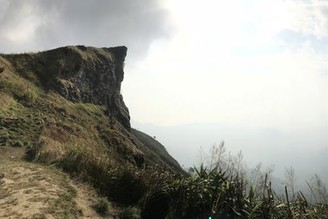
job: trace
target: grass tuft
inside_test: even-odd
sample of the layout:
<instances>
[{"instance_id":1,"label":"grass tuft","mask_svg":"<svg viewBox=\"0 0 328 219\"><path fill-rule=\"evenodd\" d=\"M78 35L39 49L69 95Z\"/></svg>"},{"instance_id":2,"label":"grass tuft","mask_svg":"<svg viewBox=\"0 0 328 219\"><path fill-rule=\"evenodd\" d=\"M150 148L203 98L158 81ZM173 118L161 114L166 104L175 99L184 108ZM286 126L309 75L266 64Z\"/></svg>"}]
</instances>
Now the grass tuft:
<instances>
[{"instance_id":1,"label":"grass tuft","mask_svg":"<svg viewBox=\"0 0 328 219\"><path fill-rule=\"evenodd\" d=\"M93 206L95 210L99 215L103 216L107 216L110 212L109 213L110 204L108 200L106 199L108 198L102 198Z\"/></svg>"}]
</instances>

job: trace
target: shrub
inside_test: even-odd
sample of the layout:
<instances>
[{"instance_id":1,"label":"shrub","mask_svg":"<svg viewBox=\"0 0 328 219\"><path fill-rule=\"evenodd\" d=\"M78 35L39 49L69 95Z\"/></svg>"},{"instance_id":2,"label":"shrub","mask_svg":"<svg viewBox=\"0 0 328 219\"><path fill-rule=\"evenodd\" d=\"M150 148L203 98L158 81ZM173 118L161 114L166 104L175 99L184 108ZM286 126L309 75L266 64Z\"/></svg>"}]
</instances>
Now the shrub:
<instances>
[{"instance_id":1,"label":"shrub","mask_svg":"<svg viewBox=\"0 0 328 219\"><path fill-rule=\"evenodd\" d=\"M142 218L140 216L140 210L138 208L132 207L128 207L126 208L125 208L120 212L119 217L121 219L138 219Z\"/></svg>"},{"instance_id":2,"label":"shrub","mask_svg":"<svg viewBox=\"0 0 328 219\"><path fill-rule=\"evenodd\" d=\"M93 206L96 212L102 216L105 216L109 214L109 210L110 204L106 198L102 198Z\"/></svg>"},{"instance_id":3,"label":"shrub","mask_svg":"<svg viewBox=\"0 0 328 219\"><path fill-rule=\"evenodd\" d=\"M155 190L150 192L149 193L146 198L144 206L142 208L141 217L145 219L151 219L153 218L164 219L169 212L170 209L171 199L168 189L164 187L164 188Z\"/></svg>"},{"instance_id":4,"label":"shrub","mask_svg":"<svg viewBox=\"0 0 328 219\"><path fill-rule=\"evenodd\" d=\"M245 203L244 191L243 186L243 182L235 178L230 177L226 172L218 168L211 170L207 170L202 164L199 169L195 169L196 173L190 177L178 180L172 185L172 195L174 199L172 213L171 211L172 217L185 218L189 218L197 216L203 218L203 217L218 216L225 218L226 217L237 217L244 216L245 212L243 210Z\"/></svg>"},{"instance_id":5,"label":"shrub","mask_svg":"<svg viewBox=\"0 0 328 219\"><path fill-rule=\"evenodd\" d=\"M148 189L148 187L143 179L137 176L135 173L128 169L124 170L118 170L114 172L111 178L108 182L106 191L108 196L109 197L115 201L121 203L125 205L129 205L136 204L146 193Z\"/></svg>"},{"instance_id":6,"label":"shrub","mask_svg":"<svg viewBox=\"0 0 328 219\"><path fill-rule=\"evenodd\" d=\"M38 95L38 94L36 90L31 88L29 88L23 93L22 98L22 100L27 103L31 104L35 103L36 99L37 101Z\"/></svg>"},{"instance_id":7,"label":"shrub","mask_svg":"<svg viewBox=\"0 0 328 219\"><path fill-rule=\"evenodd\" d=\"M126 205L131 205L135 204L146 194L148 187L143 178L135 173L135 169L127 167L116 168L112 168L108 161L104 158L98 157L91 151L86 148L75 145L64 156L59 162L58 165L63 168L63 170L73 175L81 177L92 184L113 201Z\"/></svg>"}]
</instances>

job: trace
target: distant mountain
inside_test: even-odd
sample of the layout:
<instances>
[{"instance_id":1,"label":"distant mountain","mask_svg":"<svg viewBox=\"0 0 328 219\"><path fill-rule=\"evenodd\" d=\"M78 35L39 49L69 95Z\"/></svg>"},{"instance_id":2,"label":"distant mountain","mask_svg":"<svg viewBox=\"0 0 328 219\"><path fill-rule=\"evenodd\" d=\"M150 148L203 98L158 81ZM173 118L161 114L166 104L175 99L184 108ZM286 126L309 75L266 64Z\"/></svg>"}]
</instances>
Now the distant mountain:
<instances>
[{"instance_id":1,"label":"distant mountain","mask_svg":"<svg viewBox=\"0 0 328 219\"><path fill-rule=\"evenodd\" d=\"M153 136L165 145L167 150L183 165L187 168L204 162L211 146L224 141L226 148L234 154L241 150L243 152L244 158L249 168L253 168L261 161L264 167L273 165L273 174L281 179L285 177L285 168L294 167L298 182L302 184L317 172L328 184L328 175L326 170L328 166L327 158L328 154L328 136L324 133L319 132L315 130L308 132L297 131L293 132L282 131L271 128L240 127L211 123L204 123L169 126L158 126L151 124L147 124L131 120L133 126Z\"/></svg>"}]
</instances>

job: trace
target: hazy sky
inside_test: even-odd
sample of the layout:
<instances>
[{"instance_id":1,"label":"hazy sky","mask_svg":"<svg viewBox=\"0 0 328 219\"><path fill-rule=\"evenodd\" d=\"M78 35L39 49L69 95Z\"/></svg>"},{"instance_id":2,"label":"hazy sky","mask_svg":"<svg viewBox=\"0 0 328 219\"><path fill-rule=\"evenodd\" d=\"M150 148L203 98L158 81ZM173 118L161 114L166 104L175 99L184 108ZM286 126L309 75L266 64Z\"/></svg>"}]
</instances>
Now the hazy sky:
<instances>
[{"instance_id":1,"label":"hazy sky","mask_svg":"<svg viewBox=\"0 0 328 219\"><path fill-rule=\"evenodd\" d=\"M240 130L245 129L261 129L278 130L286 139L290 135L292 139L301 138L293 146L290 140L277 139L281 144L276 147L278 152L283 147L289 147L303 151L318 151L328 147L324 141L328 124L328 1L320 0L231 0L224 1L210 0L80 0L0 0L0 52L22 52L49 49L60 46L80 44L95 46L107 46L125 45L129 48L122 91L126 103L130 110L131 117L136 121L164 126L197 123L214 123ZM254 147L253 153L266 142ZM267 141L276 140L271 137Z\"/></svg>"},{"instance_id":2,"label":"hazy sky","mask_svg":"<svg viewBox=\"0 0 328 219\"><path fill-rule=\"evenodd\" d=\"M124 91L133 116L136 120L166 125L199 122L215 122L239 125L273 127L281 129L328 128L328 102L328 59L328 1L322 1L238 0L226 1L222 5L219 1L181 0L169 2L167 5L171 20L176 28L171 37L153 42L146 58L136 65L127 65L127 79L124 86Z\"/></svg>"}]
</instances>

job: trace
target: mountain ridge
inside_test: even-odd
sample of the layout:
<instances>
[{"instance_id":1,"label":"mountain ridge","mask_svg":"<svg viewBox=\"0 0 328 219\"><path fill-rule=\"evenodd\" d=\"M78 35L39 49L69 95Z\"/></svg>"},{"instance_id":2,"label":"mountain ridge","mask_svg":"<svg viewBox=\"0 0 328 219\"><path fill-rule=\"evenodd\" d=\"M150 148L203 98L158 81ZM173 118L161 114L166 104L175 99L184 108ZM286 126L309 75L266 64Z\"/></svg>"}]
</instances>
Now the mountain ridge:
<instances>
[{"instance_id":1,"label":"mountain ridge","mask_svg":"<svg viewBox=\"0 0 328 219\"><path fill-rule=\"evenodd\" d=\"M120 91L122 82L124 78L124 63L127 52L127 48L123 46L107 48L100 48L81 46L68 46L36 53L18 54L0 54L0 90L1 96L0 101L2 105L0 113L0 146L23 146L28 148L34 159L55 162L61 159L76 147L80 147L87 151L89 150L101 157L105 155L118 164L127 162L133 166L141 168L146 165L162 164L174 172L183 172L179 164L162 147L160 157L158 153L158 148L154 150L158 142L154 140L153 145L145 145L131 130L129 111L124 102Z\"/></svg>"},{"instance_id":2,"label":"mountain ridge","mask_svg":"<svg viewBox=\"0 0 328 219\"><path fill-rule=\"evenodd\" d=\"M10 181L15 175L8 170L12 165L22 170L35 169L40 165L46 168L51 176L51 167L56 167L56 171L68 173L74 182L63 179L72 191L67 202L72 206L68 213L61 204L51 211L51 204L41 207L23 209L19 214L23 216L34 215L56 218L60 214L68 214L66 218L83 218L91 214L93 218L97 218L93 209L100 213L99 218L110 216L116 217L120 214L130 210L129 206L135 206L134 211L146 213L152 211L146 203L150 202L148 196L157 189L172 182L175 178L186 174L177 161L166 151L165 147L152 137L137 131L131 127L129 111L124 102L121 93L121 84L124 78L124 63L127 51L127 47L100 48L81 46L69 46L36 53L14 54L0 54L0 154L7 159L0 159L0 175L4 178L0 183ZM79 188L75 187L77 181L85 182L96 190L99 197L93 199L93 206L86 206L88 197L83 196ZM16 197L5 191L10 185L5 184L6 188L0 190L0 204ZM40 191L40 195L57 202L61 202L61 196L50 197L50 193ZM12 149L17 149L22 154L15 164L11 160L15 155L8 152L17 151ZM5 205L10 211L6 216L16 214L14 205L9 203ZM45 184L40 184L37 188L47 186L52 189L51 180ZM35 171L39 178L46 177L43 171ZM170 203L166 196L159 198L166 204ZM19 180L26 182L20 178L26 175L22 174L15 177ZM27 188L17 188L16 194ZM23 194L21 198L34 196ZM65 186L58 189L65 191Z\"/></svg>"},{"instance_id":3,"label":"mountain ridge","mask_svg":"<svg viewBox=\"0 0 328 219\"><path fill-rule=\"evenodd\" d=\"M23 54L18 54L0 55L10 62L14 69L25 78L32 81L47 90L54 90L66 99L73 102L80 102L91 103L99 105L105 105L111 112L127 129L131 129L129 112L120 93L121 86L124 76L123 66L127 52L127 48L123 46L110 48L99 48L80 46L68 46L37 53Z\"/></svg>"}]
</instances>

